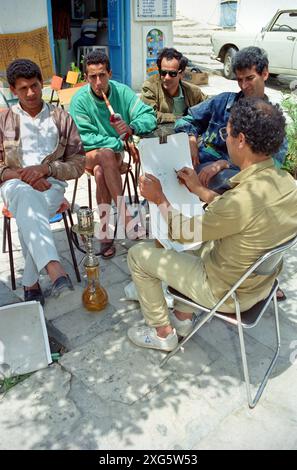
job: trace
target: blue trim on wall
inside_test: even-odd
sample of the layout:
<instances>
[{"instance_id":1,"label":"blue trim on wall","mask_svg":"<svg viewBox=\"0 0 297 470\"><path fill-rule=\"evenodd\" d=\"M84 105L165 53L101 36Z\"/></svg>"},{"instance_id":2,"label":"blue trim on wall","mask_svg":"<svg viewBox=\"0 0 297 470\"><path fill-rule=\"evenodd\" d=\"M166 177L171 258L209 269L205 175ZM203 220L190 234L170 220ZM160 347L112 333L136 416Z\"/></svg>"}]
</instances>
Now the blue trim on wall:
<instances>
[{"instance_id":1,"label":"blue trim on wall","mask_svg":"<svg viewBox=\"0 0 297 470\"><path fill-rule=\"evenodd\" d=\"M123 10L124 8L124 42L123 40L124 54L123 54L125 65L125 83L129 86L131 86L131 0L127 1L124 1Z\"/></svg>"},{"instance_id":2,"label":"blue trim on wall","mask_svg":"<svg viewBox=\"0 0 297 470\"><path fill-rule=\"evenodd\" d=\"M54 69L56 70L55 56L54 49L54 36L53 32L52 15L52 11L51 0L47 0L47 7L48 23L48 27L49 35L50 45L52 56L53 63L54 65Z\"/></svg>"}]
</instances>

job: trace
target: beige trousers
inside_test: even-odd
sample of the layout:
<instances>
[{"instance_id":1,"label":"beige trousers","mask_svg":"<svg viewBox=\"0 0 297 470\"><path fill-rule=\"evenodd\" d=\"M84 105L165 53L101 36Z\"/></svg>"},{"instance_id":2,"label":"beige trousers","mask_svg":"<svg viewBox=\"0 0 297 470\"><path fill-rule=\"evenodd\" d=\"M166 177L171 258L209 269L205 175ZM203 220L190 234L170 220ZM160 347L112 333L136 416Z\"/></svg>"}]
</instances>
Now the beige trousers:
<instances>
[{"instance_id":1,"label":"beige trousers","mask_svg":"<svg viewBox=\"0 0 297 470\"><path fill-rule=\"evenodd\" d=\"M155 248L154 243L146 242L141 242L129 249L128 258L128 264L131 272L132 278L136 286L141 307L146 322L149 326L156 327L169 325L168 308L163 294L162 285L162 281L188 297L206 307L213 307L217 301L213 296L207 282L207 276L202 262L199 256L199 252L181 253L161 248ZM193 312L192 308L182 303L177 302L174 307L181 312Z\"/></svg>"}]
</instances>

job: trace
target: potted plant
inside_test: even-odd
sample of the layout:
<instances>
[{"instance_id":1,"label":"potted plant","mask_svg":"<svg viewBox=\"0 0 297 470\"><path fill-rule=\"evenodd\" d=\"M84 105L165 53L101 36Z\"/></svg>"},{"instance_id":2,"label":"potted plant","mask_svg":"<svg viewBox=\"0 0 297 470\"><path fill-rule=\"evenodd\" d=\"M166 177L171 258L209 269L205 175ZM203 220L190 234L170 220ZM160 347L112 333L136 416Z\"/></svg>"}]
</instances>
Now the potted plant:
<instances>
[{"instance_id":1,"label":"potted plant","mask_svg":"<svg viewBox=\"0 0 297 470\"><path fill-rule=\"evenodd\" d=\"M284 98L281 104L287 115L288 119L286 130L287 137L288 141L288 152L284 163L283 168L284 169L291 173L293 177L297 180L297 94L293 92L292 94Z\"/></svg>"}]
</instances>

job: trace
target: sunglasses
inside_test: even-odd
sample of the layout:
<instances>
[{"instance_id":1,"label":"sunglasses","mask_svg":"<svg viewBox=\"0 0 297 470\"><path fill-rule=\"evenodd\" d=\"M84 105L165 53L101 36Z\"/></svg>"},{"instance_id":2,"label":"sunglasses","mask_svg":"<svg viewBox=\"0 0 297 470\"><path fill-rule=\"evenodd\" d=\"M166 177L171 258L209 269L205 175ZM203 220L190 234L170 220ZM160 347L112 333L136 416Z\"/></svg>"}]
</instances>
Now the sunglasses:
<instances>
[{"instance_id":1,"label":"sunglasses","mask_svg":"<svg viewBox=\"0 0 297 470\"><path fill-rule=\"evenodd\" d=\"M169 76L173 78L177 77L178 73L180 73L180 71L176 71L164 70L160 70L160 74L163 78L164 77L168 74Z\"/></svg>"}]
</instances>

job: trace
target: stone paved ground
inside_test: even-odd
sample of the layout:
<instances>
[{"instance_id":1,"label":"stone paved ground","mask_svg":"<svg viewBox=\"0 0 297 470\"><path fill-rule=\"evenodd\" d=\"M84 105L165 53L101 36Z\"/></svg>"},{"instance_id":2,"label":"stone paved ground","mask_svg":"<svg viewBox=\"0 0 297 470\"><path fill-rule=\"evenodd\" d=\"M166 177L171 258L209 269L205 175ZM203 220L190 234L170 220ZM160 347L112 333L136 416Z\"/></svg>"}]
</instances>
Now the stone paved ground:
<instances>
[{"instance_id":1,"label":"stone paved ground","mask_svg":"<svg viewBox=\"0 0 297 470\"><path fill-rule=\"evenodd\" d=\"M297 423L296 399L297 381L297 308L296 284L297 249L287 253L281 283L289 299L279 305L282 343L280 359L257 407L251 411L247 406L239 356L237 336L232 328L214 319L188 342L184 352L172 358L163 370L158 366L165 353L139 349L129 342L126 335L127 328L142 319L138 303L125 300L124 286L131 280L126 262L127 250L133 242L121 241L117 246L117 257L108 261L100 261L102 285L107 288L110 302L105 311L99 314L88 313L81 305L82 284L75 283L75 293L59 301L47 300L45 314L49 333L68 349L59 362L35 373L0 397L0 449L250 449L297 449L296 427ZM256 384L263 368L271 355L274 336L270 315L266 315L259 327L247 334L247 351L252 370L252 386ZM14 227L15 262L18 290L11 292L8 258L7 254L0 254L0 304L4 305L22 299L21 280L23 261ZM62 259L73 280L75 279L62 226L56 223L53 228ZM81 206L87 203L86 176L80 179L77 201ZM73 183L71 183L66 195L71 200ZM46 286L48 282L44 277L41 285Z\"/></svg>"}]
</instances>

